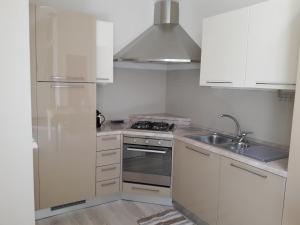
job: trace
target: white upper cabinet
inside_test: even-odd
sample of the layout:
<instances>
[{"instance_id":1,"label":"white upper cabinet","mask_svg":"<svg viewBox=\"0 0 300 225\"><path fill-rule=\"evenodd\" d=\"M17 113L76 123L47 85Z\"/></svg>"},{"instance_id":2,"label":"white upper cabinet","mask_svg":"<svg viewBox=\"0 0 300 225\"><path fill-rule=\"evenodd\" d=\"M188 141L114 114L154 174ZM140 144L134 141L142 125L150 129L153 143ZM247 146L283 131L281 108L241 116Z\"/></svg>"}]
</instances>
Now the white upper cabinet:
<instances>
[{"instance_id":1,"label":"white upper cabinet","mask_svg":"<svg viewBox=\"0 0 300 225\"><path fill-rule=\"evenodd\" d=\"M99 21L97 21L97 79L97 83L113 83L113 23L109 22Z\"/></svg>"},{"instance_id":2,"label":"white upper cabinet","mask_svg":"<svg viewBox=\"0 0 300 225\"><path fill-rule=\"evenodd\" d=\"M202 61L200 79L200 86L213 86L251 88L274 89L295 89L298 63L298 56L300 41L300 0L269 0L269 1L235 11L205 19L203 26Z\"/></svg>"},{"instance_id":3,"label":"white upper cabinet","mask_svg":"<svg viewBox=\"0 0 300 225\"><path fill-rule=\"evenodd\" d=\"M300 0L272 0L251 7L250 14L249 32L248 39L248 48L246 82L246 87L259 87L279 89L295 89L300 39Z\"/></svg>"},{"instance_id":4,"label":"white upper cabinet","mask_svg":"<svg viewBox=\"0 0 300 225\"><path fill-rule=\"evenodd\" d=\"M249 17L249 8L243 8L245 9L238 10L228 13L208 18L204 20L203 29L202 52L201 68L200 85L205 86L219 86L238 87L243 84L245 77L246 56L247 46L247 40Z\"/></svg>"}]
</instances>

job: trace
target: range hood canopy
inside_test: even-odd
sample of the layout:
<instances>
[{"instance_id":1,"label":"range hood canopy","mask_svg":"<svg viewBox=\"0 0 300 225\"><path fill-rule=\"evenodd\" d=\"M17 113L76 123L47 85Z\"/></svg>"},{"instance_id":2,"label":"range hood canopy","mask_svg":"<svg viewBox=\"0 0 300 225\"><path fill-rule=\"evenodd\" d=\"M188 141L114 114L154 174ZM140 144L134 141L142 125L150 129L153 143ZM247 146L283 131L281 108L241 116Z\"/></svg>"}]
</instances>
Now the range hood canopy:
<instances>
[{"instance_id":1,"label":"range hood canopy","mask_svg":"<svg viewBox=\"0 0 300 225\"><path fill-rule=\"evenodd\" d=\"M154 25L147 30L114 56L114 61L140 62L169 63L200 63L201 53L201 49L192 39L187 33L179 24L179 2L174 0L159 0L155 2Z\"/></svg>"}]
</instances>

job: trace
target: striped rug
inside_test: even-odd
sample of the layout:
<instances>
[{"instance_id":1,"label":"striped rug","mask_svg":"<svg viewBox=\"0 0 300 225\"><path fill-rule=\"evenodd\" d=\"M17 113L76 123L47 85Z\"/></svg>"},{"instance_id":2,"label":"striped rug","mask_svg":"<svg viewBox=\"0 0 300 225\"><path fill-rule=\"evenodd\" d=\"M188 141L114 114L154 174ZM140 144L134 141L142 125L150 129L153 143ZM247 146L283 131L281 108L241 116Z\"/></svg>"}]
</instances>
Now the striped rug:
<instances>
[{"instance_id":1,"label":"striped rug","mask_svg":"<svg viewBox=\"0 0 300 225\"><path fill-rule=\"evenodd\" d=\"M160 213L144 218L141 219L137 221L139 225L196 225L187 219L180 213L177 211L173 209L169 209Z\"/></svg>"}]
</instances>

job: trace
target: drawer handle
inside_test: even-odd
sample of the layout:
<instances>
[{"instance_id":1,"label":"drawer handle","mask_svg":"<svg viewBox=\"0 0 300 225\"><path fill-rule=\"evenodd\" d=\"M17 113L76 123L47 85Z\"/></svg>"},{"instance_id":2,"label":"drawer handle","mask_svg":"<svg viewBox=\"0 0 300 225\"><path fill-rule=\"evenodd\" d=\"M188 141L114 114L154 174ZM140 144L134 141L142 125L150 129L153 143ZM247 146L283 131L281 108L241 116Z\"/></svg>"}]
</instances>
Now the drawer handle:
<instances>
[{"instance_id":1,"label":"drawer handle","mask_svg":"<svg viewBox=\"0 0 300 225\"><path fill-rule=\"evenodd\" d=\"M251 170L235 164L233 163L229 164L233 167L237 168L242 170L253 174L265 179L269 177L263 174L261 174L257 172Z\"/></svg>"},{"instance_id":2,"label":"drawer handle","mask_svg":"<svg viewBox=\"0 0 300 225\"><path fill-rule=\"evenodd\" d=\"M186 146L186 149L190 150L203 155L208 157L211 155L208 153L197 150L194 149L190 147Z\"/></svg>"},{"instance_id":3,"label":"drawer handle","mask_svg":"<svg viewBox=\"0 0 300 225\"><path fill-rule=\"evenodd\" d=\"M112 182L110 182L101 184L102 187L114 185L118 182L114 181Z\"/></svg>"},{"instance_id":4,"label":"drawer handle","mask_svg":"<svg viewBox=\"0 0 300 225\"><path fill-rule=\"evenodd\" d=\"M104 137L103 136L102 141L104 141L117 140L117 137Z\"/></svg>"},{"instance_id":5,"label":"drawer handle","mask_svg":"<svg viewBox=\"0 0 300 225\"><path fill-rule=\"evenodd\" d=\"M231 84L234 82L226 81L206 81L207 84Z\"/></svg>"},{"instance_id":6,"label":"drawer handle","mask_svg":"<svg viewBox=\"0 0 300 225\"><path fill-rule=\"evenodd\" d=\"M109 78L96 78L96 80L98 80L107 81L111 79Z\"/></svg>"},{"instance_id":7,"label":"drawer handle","mask_svg":"<svg viewBox=\"0 0 300 225\"><path fill-rule=\"evenodd\" d=\"M257 85L287 85L294 86L297 84L289 83L282 83L268 82L256 82Z\"/></svg>"},{"instance_id":8,"label":"drawer handle","mask_svg":"<svg viewBox=\"0 0 300 225\"><path fill-rule=\"evenodd\" d=\"M116 167L112 167L110 168L102 168L101 171L103 172L115 170L118 168Z\"/></svg>"},{"instance_id":9,"label":"drawer handle","mask_svg":"<svg viewBox=\"0 0 300 225\"><path fill-rule=\"evenodd\" d=\"M133 190L145 191L156 192L158 193L159 191L159 189L152 189L144 188L136 187L132 187L132 191Z\"/></svg>"},{"instance_id":10,"label":"drawer handle","mask_svg":"<svg viewBox=\"0 0 300 225\"><path fill-rule=\"evenodd\" d=\"M110 153L102 153L102 156L107 157L105 156L110 156L115 155L118 153L116 152L112 152Z\"/></svg>"}]
</instances>

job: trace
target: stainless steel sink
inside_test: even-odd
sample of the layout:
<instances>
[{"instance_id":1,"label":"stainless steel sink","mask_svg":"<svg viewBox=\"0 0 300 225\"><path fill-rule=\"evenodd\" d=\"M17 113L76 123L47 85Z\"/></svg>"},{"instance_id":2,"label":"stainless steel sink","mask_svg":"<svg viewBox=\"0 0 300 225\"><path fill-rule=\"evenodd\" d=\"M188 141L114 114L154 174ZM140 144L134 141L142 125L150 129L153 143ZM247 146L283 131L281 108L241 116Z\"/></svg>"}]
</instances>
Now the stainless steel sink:
<instances>
[{"instance_id":1,"label":"stainless steel sink","mask_svg":"<svg viewBox=\"0 0 300 225\"><path fill-rule=\"evenodd\" d=\"M207 144L214 145L222 145L232 143L233 139L233 138L223 135L215 133L207 135L195 135L185 136L187 137L194 140L202 142Z\"/></svg>"},{"instance_id":2,"label":"stainless steel sink","mask_svg":"<svg viewBox=\"0 0 300 225\"><path fill-rule=\"evenodd\" d=\"M240 154L242 153L250 147L250 144L248 143L232 143L232 144L224 146L223 147L228 150L232 151L236 153L240 153Z\"/></svg>"},{"instance_id":3,"label":"stainless steel sink","mask_svg":"<svg viewBox=\"0 0 300 225\"><path fill-rule=\"evenodd\" d=\"M255 159L260 161L267 162L282 159L288 157L288 151L281 149L276 148L252 142L238 142L232 137L216 133L206 135L192 135L184 136L196 141L219 147L225 150L229 150L229 151Z\"/></svg>"}]
</instances>

